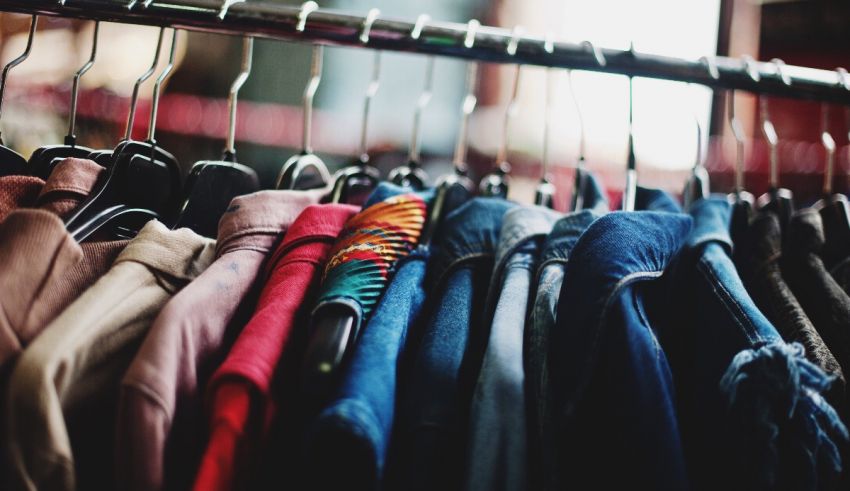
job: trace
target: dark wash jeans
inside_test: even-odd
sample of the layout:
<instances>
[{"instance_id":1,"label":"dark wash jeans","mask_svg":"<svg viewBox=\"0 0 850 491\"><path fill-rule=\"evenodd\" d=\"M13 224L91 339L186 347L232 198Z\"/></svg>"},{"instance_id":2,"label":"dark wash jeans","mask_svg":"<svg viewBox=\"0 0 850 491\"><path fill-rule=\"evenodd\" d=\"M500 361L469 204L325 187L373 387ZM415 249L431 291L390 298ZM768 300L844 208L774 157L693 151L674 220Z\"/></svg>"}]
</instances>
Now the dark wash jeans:
<instances>
[{"instance_id":1,"label":"dark wash jeans","mask_svg":"<svg viewBox=\"0 0 850 491\"><path fill-rule=\"evenodd\" d=\"M547 483L555 489L688 489L688 484L676 410L672 376L666 357L657 339L649 303L665 268L683 244L691 226L691 218L680 214L641 211L611 213L596 220L580 238L570 258L561 289L556 324L551 333L548 359L553 409L556 476Z\"/></svg>"},{"instance_id":2,"label":"dark wash jeans","mask_svg":"<svg viewBox=\"0 0 850 491\"><path fill-rule=\"evenodd\" d=\"M411 355L400 383L399 405L388 464L388 489L418 490L457 489L461 487L466 466L466 445L470 402L486 344L485 302L503 217L506 211L516 205L503 200L488 198L475 198L447 215L440 234L435 237L437 249L428 266L431 283L428 318L413 345L409 341L405 357Z\"/></svg>"},{"instance_id":3,"label":"dark wash jeans","mask_svg":"<svg viewBox=\"0 0 850 491\"><path fill-rule=\"evenodd\" d=\"M666 288L655 292L656 322L662 345L673 369L682 434L692 486L697 489L827 489L836 477L839 463L835 443L846 438L846 432L832 409L820 395L833 379L803 357L802 345L784 343L776 330L757 308L744 288L731 258L732 243L729 235L730 207L725 198L699 200L691 206L694 227L665 278Z\"/></svg>"}]
</instances>

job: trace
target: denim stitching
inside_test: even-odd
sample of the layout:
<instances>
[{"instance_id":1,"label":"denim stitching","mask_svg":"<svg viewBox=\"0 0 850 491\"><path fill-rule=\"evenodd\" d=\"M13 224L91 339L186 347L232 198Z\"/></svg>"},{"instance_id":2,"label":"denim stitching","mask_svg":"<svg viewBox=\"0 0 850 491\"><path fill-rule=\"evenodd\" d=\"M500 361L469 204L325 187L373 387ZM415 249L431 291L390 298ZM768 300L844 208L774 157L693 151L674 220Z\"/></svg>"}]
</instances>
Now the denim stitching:
<instances>
[{"instance_id":1,"label":"denim stitching","mask_svg":"<svg viewBox=\"0 0 850 491\"><path fill-rule=\"evenodd\" d=\"M764 341L746 314L744 310L731 293L719 279L705 259L701 258L698 262L697 266L697 270L701 272L708 281L711 287L731 315L735 318L736 322L742 329L751 343L759 343Z\"/></svg>"}]
</instances>

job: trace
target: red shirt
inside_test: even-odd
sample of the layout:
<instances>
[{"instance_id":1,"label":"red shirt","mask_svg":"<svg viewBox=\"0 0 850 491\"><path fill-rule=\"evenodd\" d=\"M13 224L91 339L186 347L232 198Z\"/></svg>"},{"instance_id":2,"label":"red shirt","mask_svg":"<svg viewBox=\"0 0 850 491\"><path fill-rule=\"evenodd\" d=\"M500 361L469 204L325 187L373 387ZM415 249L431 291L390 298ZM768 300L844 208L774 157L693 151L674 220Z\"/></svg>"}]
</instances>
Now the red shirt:
<instances>
[{"instance_id":1,"label":"red shirt","mask_svg":"<svg viewBox=\"0 0 850 491\"><path fill-rule=\"evenodd\" d=\"M349 205L327 204L307 206L288 230L282 243L270 259L268 279L259 298L256 311L241 333L224 362L214 374L208 388L208 400L211 404L210 425L210 438L195 481L195 491L230 490L238 487L236 483L244 478L242 472L246 463L256 460L257 450L262 445L262 436L268 433L275 406L270 390L273 375L296 325L296 314L313 289L317 286L321 270L332 246L347 220L357 212L359 208Z\"/></svg>"}]
</instances>

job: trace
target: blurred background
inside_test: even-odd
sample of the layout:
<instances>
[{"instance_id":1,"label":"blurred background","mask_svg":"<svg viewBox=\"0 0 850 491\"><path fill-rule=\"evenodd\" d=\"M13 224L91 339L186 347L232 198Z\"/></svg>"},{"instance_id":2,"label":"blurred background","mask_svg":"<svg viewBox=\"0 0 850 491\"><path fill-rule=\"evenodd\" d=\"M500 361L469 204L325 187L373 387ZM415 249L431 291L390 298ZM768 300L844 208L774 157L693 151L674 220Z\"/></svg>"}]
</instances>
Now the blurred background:
<instances>
[{"instance_id":1,"label":"blurred background","mask_svg":"<svg viewBox=\"0 0 850 491\"><path fill-rule=\"evenodd\" d=\"M694 59L715 54L730 56L751 55L758 60L783 59L786 63L828 69L849 65L850 4L830 1L674 0L588 0L344 1L320 1L321 7L365 14L370 8L379 7L382 16L413 20L424 11L436 20L464 22L473 17L486 24L552 35L555 39L623 49ZM511 198L530 203L541 173L547 76L554 85L550 133L551 173L558 190L558 209L564 209L584 129L588 167L600 173L613 195L623 184L627 152L628 80L623 76L523 66L516 113L508 132L509 160L513 164ZM730 191L735 147L724 110L726 94L698 86L656 80L634 79L634 136L640 183L679 192L701 144L715 191ZM195 161L220 159L227 122L226 94L240 67L242 40L221 35L183 32L180 38L178 67L163 94L157 128L157 141L177 156L186 172ZM10 74L0 127L5 142L26 156L41 145L61 142L66 130L72 75L90 55L93 22L42 17L30 57ZM252 74L240 94L236 144L238 161L256 169L266 187L271 187L283 162L299 149L302 134L301 96L309 75L311 45L257 39L255 44ZM96 63L83 78L77 125L78 143L95 148L112 148L123 134L132 84L153 60L158 28L102 23ZM330 47L325 50L323 78L316 97L313 133L314 150L335 170L357 155L364 95L372 74L373 53L357 48ZM824 119L839 147L836 174L848 177L848 110L842 107L826 108L819 103L771 98L767 104L780 141L781 181L801 196L819 191L824 159L820 138ZM384 173L405 161L411 135L414 109L425 82L426 56L388 52L383 54L379 89L370 112L368 142L375 163ZM422 118L422 155L431 179L448 171L458 129L465 74L464 61L438 58L435 64L433 97ZM482 64L478 90L479 104L470 121L470 167L477 178L493 168L515 66ZM756 195L766 190L767 150L760 132L757 97L738 92L734 101L749 140L746 146L747 188ZM4 65L24 50L30 17L4 13L0 17L0 51ZM133 135L145 137L152 80L144 85ZM696 120L712 137L698 142ZM848 178L836 181L837 191L846 190Z\"/></svg>"}]
</instances>

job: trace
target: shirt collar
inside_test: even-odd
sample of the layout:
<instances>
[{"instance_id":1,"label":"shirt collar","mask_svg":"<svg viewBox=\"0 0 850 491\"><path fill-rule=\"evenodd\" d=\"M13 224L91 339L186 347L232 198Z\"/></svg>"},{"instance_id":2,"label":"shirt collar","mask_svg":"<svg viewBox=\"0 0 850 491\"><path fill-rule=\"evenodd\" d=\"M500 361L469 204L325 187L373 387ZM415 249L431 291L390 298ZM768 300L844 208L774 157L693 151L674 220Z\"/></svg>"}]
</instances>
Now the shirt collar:
<instances>
[{"instance_id":1,"label":"shirt collar","mask_svg":"<svg viewBox=\"0 0 850 491\"><path fill-rule=\"evenodd\" d=\"M49 199L51 194L58 193L75 193L84 197L90 194L100 175L107 170L93 161L87 159L67 158L56 164L40 193L39 198L40 204Z\"/></svg>"},{"instance_id":2,"label":"shirt collar","mask_svg":"<svg viewBox=\"0 0 850 491\"><path fill-rule=\"evenodd\" d=\"M289 227L303 210L310 205L317 204L324 194L324 190L299 191L295 190L276 190L274 191L261 191L237 197L232 200L229 207L220 220L218 229L217 256L240 249L245 249L268 252L277 240Z\"/></svg>"},{"instance_id":3,"label":"shirt collar","mask_svg":"<svg viewBox=\"0 0 850 491\"><path fill-rule=\"evenodd\" d=\"M541 263L559 259L566 260L569 256L582 233L598 218L603 215L603 212L599 212L593 209L587 209L571 213L563 217L556 222L546 239L543 246L543 251L541 255Z\"/></svg>"},{"instance_id":4,"label":"shirt collar","mask_svg":"<svg viewBox=\"0 0 850 491\"><path fill-rule=\"evenodd\" d=\"M504 215L496 255L497 267L507 261L514 250L528 240L533 238L547 235L552 229L557 220L562 217L562 213L540 206L524 206L508 210Z\"/></svg>"},{"instance_id":5,"label":"shirt collar","mask_svg":"<svg viewBox=\"0 0 850 491\"><path fill-rule=\"evenodd\" d=\"M723 246L731 257L733 246L729 231L731 205L725 197L712 197L696 201L690 207L689 212L693 219L693 228L687 239L687 248L695 249L709 242L716 242Z\"/></svg>"},{"instance_id":6,"label":"shirt collar","mask_svg":"<svg viewBox=\"0 0 850 491\"><path fill-rule=\"evenodd\" d=\"M819 254L825 243L825 236L823 222L822 218L818 210L812 208L808 208L796 212L788 223L788 239L786 245L788 253L807 254Z\"/></svg>"},{"instance_id":7,"label":"shirt collar","mask_svg":"<svg viewBox=\"0 0 850 491\"><path fill-rule=\"evenodd\" d=\"M781 230L778 218L774 213L768 212L759 212L752 221L748 229L748 244L752 249L753 256L758 263L752 265L753 269L757 270L780 259L782 252L781 241Z\"/></svg>"},{"instance_id":8,"label":"shirt collar","mask_svg":"<svg viewBox=\"0 0 850 491\"><path fill-rule=\"evenodd\" d=\"M635 210L657 211L661 211L673 213L681 213L682 209L678 202L668 193L660 189L648 188L638 186L636 191L635 206Z\"/></svg>"},{"instance_id":9,"label":"shirt collar","mask_svg":"<svg viewBox=\"0 0 850 491\"><path fill-rule=\"evenodd\" d=\"M271 269L295 244L310 239L318 240L322 239L331 240L337 237L347 220L359 211L358 207L346 204L314 204L306 207L298 216L289 228L282 242L274 253L268 265Z\"/></svg>"},{"instance_id":10,"label":"shirt collar","mask_svg":"<svg viewBox=\"0 0 850 491\"><path fill-rule=\"evenodd\" d=\"M171 231L159 221L153 220L145 225L134 239L130 241L115 261L115 264L127 261L139 263L159 272L175 278L190 281L203 271L210 263L214 255L215 241L201 236L186 227Z\"/></svg>"}]
</instances>

